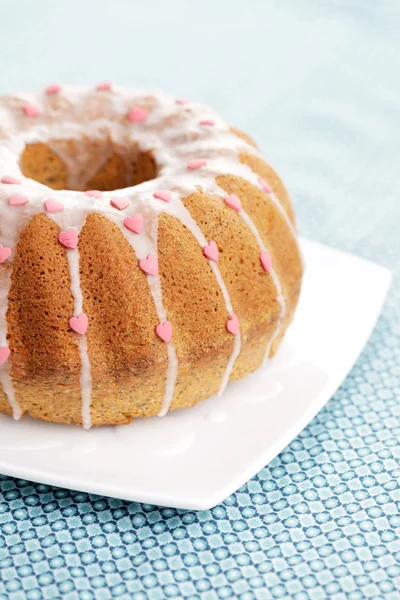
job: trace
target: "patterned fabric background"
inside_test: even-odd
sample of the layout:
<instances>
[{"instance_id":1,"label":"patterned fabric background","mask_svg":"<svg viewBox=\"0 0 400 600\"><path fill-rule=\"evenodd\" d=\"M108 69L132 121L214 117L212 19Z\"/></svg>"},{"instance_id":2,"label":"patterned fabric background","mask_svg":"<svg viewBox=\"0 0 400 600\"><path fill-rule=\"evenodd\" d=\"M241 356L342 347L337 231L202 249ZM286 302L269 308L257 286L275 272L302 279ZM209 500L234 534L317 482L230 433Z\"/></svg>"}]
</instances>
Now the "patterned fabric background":
<instances>
[{"instance_id":1,"label":"patterned fabric background","mask_svg":"<svg viewBox=\"0 0 400 600\"><path fill-rule=\"evenodd\" d=\"M207 0L198 5L175 1L137 3L117 0L111 3L42 0L38 3L1 0L2 92L41 86L49 81L95 82L109 76L122 83L163 88L210 103L235 124L252 133L285 178L295 198L301 231L310 237L353 252L390 267L394 272L394 284L378 326L354 369L326 407L290 446L246 485L214 510L194 513L103 498L0 476L0 600L80 599L84 600L185 598L211 600L221 598L319 600L325 598L348 600L400 599L400 238L399 234L400 210L400 4L395 1L333 0L329 3L309 0L225 2Z\"/></svg>"}]
</instances>

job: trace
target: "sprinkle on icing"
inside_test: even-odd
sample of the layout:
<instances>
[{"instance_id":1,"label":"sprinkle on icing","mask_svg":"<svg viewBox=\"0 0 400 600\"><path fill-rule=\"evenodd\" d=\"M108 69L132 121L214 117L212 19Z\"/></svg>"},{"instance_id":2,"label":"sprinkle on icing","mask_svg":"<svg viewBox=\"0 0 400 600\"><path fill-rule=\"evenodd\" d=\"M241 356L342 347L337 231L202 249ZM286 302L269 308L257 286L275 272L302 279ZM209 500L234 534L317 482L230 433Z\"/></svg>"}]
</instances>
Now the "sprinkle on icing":
<instances>
[{"instance_id":1,"label":"sprinkle on icing","mask_svg":"<svg viewBox=\"0 0 400 600\"><path fill-rule=\"evenodd\" d=\"M218 256L219 252L218 253L218 248L215 241L211 241L203 248L203 252L206 257L211 260L215 262L219 261L218 260Z\"/></svg>"},{"instance_id":2,"label":"sprinkle on icing","mask_svg":"<svg viewBox=\"0 0 400 600\"><path fill-rule=\"evenodd\" d=\"M237 335L239 331L239 324L238 317L234 314L232 314L228 320L226 324L226 328L228 332L234 335Z\"/></svg>"},{"instance_id":3,"label":"sprinkle on icing","mask_svg":"<svg viewBox=\"0 0 400 600\"><path fill-rule=\"evenodd\" d=\"M185 105L189 103L190 101L187 99L179 98L175 100L175 104L180 105Z\"/></svg>"},{"instance_id":4,"label":"sprinkle on icing","mask_svg":"<svg viewBox=\"0 0 400 600\"><path fill-rule=\"evenodd\" d=\"M148 115L148 111L138 106L134 106L129 110L128 115L128 120L133 123L136 123L145 121Z\"/></svg>"},{"instance_id":5,"label":"sprinkle on icing","mask_svg":"<svg viewBox=\"0 0 400 600\"><path fill-rule=\"evenodd\" d=\"M29 197L23 194L16 193L9 196L8 202L10 206L21 206L27 204L29 201Z\"/></svg>"},{"instance_id":6,"label":"sprinkle on icing","mask_svg":"<svg viewBox=\"0 0 400 600\"><path fill-rule=\"evenodd\" d=\"M4 246L1 243L0 245L0 264L3 263L10 257L11 253L11 248Z\"/></svg>"},{"instance_id":7,"label":"sprinkle on icing","mask_svg":"<svg viewBox=\"0 0 400 600\"><path fill-rule=\"evenodd\" d=\"M88 318L86 314L82 313L76 317L71 317L69 320L69 324L72 330L82 336L86 334L88 327Z\"/></svg>"},{"instance_id":8,"label":"sprinkle on icing","mask_svg":"<svg viewBox=\"0 0 400 600\"><path fill-rule=\"evenodd\" d=\"M147 258L139 260L139 265L142 271L149 275L156 275L158 271L158 261L156 256L152 254L148 254Z\"/></svg>"},{"instance_id":9,"label":"sprinkle on icing","mask_svg":"<svg viewBox=\"0 0 400 600\"><path fill-rule=\"evenodd\" d=\"M190 170L195 170L199 169L207 164L207 161L204 159L194 159L196 160L189 161L187 164L187 168Z\"/></svg>"},{"instance_id":10,"label":"sprinkle on icing","mask_svg":"<svg viewBox=\"0 0 400 600\"><path fill-rule=\"evenodd\" d=\"M153 196L157 199L161 200L165 202L171 202L172 200L172 193L168 190L156 190L153 194Z\"/></svg>"},{"instance_id":11,"label":"sprinkle on icing","mask_svg":"<svg viewBox=\"0 0 400 600\"><path fill-rule=\"evenodd\" d=\"M77 249L78 241L78 234L75 228L71 228L73 227L59 233L58 240L65 248L73 250Z\"/></svg>"},{"instance_id":12,"label":"sprinkle on icing","mask_svg":"<svg viewBox=\"0 0 400 600\"><path fill-rule=\"evenodd\" d=\"M136 234L140 233L143 227L143 218L140 214L136 214L125 218L124 223L125 227L131 231Z\"/></svg>"},{"instance_id":13,"label":"sprinkle on icing","mask_svg":"<svg viewBox=\"0 0 400 600\"><path fill-rule=\"evenodd\" d=\"M126 198L115 197L110 199L110 204L115 208L116 208L121 211L127 208L130 204L129 200Z\"/></svg>"},{"instance_id":14,"label":"sprinkle on icing","mask_svg":"<svg viewBox=\"0 0 400 600\"><path fill-rule=\"evenodd\" d=\"M238 196L234 194L230 194L230 195L224 198L224 201L227 206L233 209L238 212L242 211L242 205L240 200Z\"/></svg>"},{"instance_id":15,"label":"sprinkle on icing","mask_svg":"<svg viewBox=\"0 0 400 600\"><path fill-rule=\"evenodd\" d=\"M211 119L203 119L199 121L199 124L202 126L213 126L215 125L215 121Z\"/></svg>"},{"instance_id":16,"label":"sprinkle on icing","mask_svg":"<svg viewBox=\"0 0 400 600\"><path fill-rule=\"evenodd\" d=\"M45 200L44 205L46 212L50 213L54 213L61 212L64 210L64 204L61 202L53 198L49 198Z\"/></svg>"},{"instance_id":17,"label":"sprinkle on icing","mask_svg":"<svg viewBox=\"0 0 400 600\"><path fill-rule=\"evenodd\" d=\"M265 179L260 176L258 177L258 181L261 187L267 194L271 194L272 193L272 189L270 185L267 183Z\"/></svg>"},{"instance_id":18,"label":"sprinkle on icing","mask_svg":"<svg viewBox=\"0 0 400 600\"><path fill-rule=\"evenodd\" d=\"M272 264L272 259L270 253L266 251L262 251L260 254L260 261L264 269L268 274L271 270Z\"/></svg>"},{"instance_id":19,"label":"sprinkle on icing","mask_svg":"<svg viewBox=\"0 0 400 600\"><path fill-rule=\"evenodd\" d=\"M0 348L0 365L4 364L8 359L10 355L10 351L8 347L7 346L3 346L1 347Z\"/></svg>"},{"instance_id":20,"label":"sprinkle on icing","mask_svg":"<svg viewBox=\"0 0 400 600\"><path fill-rule=\"evenodd\" d=\"M101 198L102 196L102 192L98 190L89 190L85 192L85 195L89 197L96 198Z\"/></svg>"},{"instance_id":21,"label":"sprinkle on icing","mask_svg":"<svg viewBox=\"0 0 400 600\"><path fill-rule=\"evenodd\" d=\"M1 183L6 184L13 184L20 185L21 183L22 182L18 179L14 177L9 175L2 176Z\"/></svg>"},{"instance_id":22,"label":"sprinkle on icing","mask_svg":"<svg viewBox=\"0 0 400 600\"><path fill-rule=\"evenodd\" d=\"M163 341L167 343L171 341L172 337L172 325L168 320L164 322L159 324L155 327L155 331L158 337Z\"/></svg>"},{"instance_id":23,"label":"sprinkle on icing","mask_svg":"<svg viewBox=\"0 0 400 600\"><path fill-rule=\"evenodd\" d=\"M60 84L56 83L55 83L48 85L45 89L45 93L48 95L54 95L60 92L62 88Z\"/></svg>"},{"instance_id":24,"label":"sprinkle on icing","mask_svg":"<svg viewBox=\"0 0 400 600\"><path fill-rule=\"evenodd\" d=\"M112 87L112 85L110 81L105 81L100 83L96 86L96 90L99 91L110 91Z\"/></svg>"},{"instance_id":25,"label":"sprinkle on icing","mask_svg":"<svg viewBox=\"0 0 400 600\"><path fill-rule=\"evenodd\" d=\"M37 117L40 115L40 110L35 106L27 102L25 102L22 107L23 113L24 111L25 116L30 117L32 118Z\"/></svg>"}]
</instances>

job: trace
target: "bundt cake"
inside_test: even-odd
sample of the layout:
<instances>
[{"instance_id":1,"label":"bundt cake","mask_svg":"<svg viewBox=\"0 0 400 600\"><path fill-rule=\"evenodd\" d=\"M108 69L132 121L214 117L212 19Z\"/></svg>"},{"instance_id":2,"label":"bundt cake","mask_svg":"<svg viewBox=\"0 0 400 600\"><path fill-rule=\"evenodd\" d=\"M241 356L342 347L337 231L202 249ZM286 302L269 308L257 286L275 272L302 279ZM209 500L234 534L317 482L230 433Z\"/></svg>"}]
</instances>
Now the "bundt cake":
<instances>
[{"instance_id":1,"label":"bundt cake","mask_svg":"<svg viewBox=\"0 0 400 600\"><path fill-rule=\"evenodd\" d=\"M253 141L241 131L230 127L208 107L164 94L120 88L107 82L92 88L52 85L36 93L0 97L0 410L18 419L25 414L48 421L78 424L84 426L127 423L137 416L165 415L169 409L189 407L210 396L222 392L229 380L236 380L253 371L275 353L294 314L300 292L303 267L296 236L293 210L287 191L277 174L263 159Z\"/></svg>"}]
</instances>

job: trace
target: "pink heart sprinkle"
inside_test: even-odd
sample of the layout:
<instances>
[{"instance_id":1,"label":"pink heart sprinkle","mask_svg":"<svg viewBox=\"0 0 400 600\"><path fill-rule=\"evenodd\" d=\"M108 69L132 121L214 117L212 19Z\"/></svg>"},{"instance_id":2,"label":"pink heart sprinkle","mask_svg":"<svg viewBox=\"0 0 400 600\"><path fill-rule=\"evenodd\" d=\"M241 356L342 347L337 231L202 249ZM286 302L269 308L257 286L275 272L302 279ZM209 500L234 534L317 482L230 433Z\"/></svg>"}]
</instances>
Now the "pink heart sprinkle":
<instances>
[{"instance_id":1,"label":"pink heart sprinkle","mask_svg":"<svg viewBox=\"0 0 400 600\"><path fill-rule=\"evenodd\" d=\"M161 200L165 202L171 202L172 200L172 193L168 190L158 190L152 195L156 198Z\"/></svg>"},{"instance_id":2,"label":"pink heart sprinkle","mask_svg":"<svg viewBox=\"0 0 400 600\"><path fill-rule=\"evenodd\" d=\"M158 337L163 341L167 343L172 339L172 324L168 321L163 322L165 323L160 324L155 327L155 331Z\"/></svg>"},{"instance_id":3,"label":"pink heart sprinkle","mask_svg":"<svg viewBox=\"0 0 400 600\"><path fill-rule=\"evenodd\" d=\"M88 327L88 318L86 314L85 313L81 313L78 317L71 317L69 320L69 324L72 330L81 335L85 335L87 331Z\"/></svg>"},{"instance_id":4,"label":"pink heart sprinkle","mask_svg":"<svg viewBox=\"0 0 400 600\"><path fill-rule=\"evenodd\" d=\"M158 270L158 263L157 258L154 254L149 254L146 259L143 259L139 260L139 265L141 269L141 270L150 275L153 275L157 274Z\"/></svg>"},{"instance_id":5,"label":"pink heart sprinkle","mask_svg":"<svg viewBox=\"0 0 400 600\"><path fill-rule=\"evenodd\" d=\"M260 185L265 192L269 194L272 193L272 189L268 183L260 176L258 177L258 181Z\"/></svg>"},{"instance_id":6,"label":"pink heart sprinkle","mask_svg":"<svg viewBox=\"0 0 400 600\"><path fill-rule=\"evenodd\" d=\"M115 198L111 198L110 202L113 207L118 209L119 210L123 210L129 206L130 202L126 198L122 198L114 197Z\"/></svg>"},{"instance_id":7,"label":"pink heart sprinkle","mask_svg":"<svg viewBox=\"0 0 400 600\"><path fill-rule=\"evenodd\" d=\"M105 81L100 83L96 86L96 90L99 91L110 91L112 86L111 82L107 81Z\"/></svg>"},{"instance_id":8,"label":"pink heart sprinkle","mask_svg":"<svg viewBox=\"0 0 400 600\"><path fill-rule=\"evenodd\" d=\"M175 100L175 103L178 105L184 105L189 103L190 101L187 99L179 98Z\"/></svg>"},{"instance_id":9,"label":"pink heart sprinkle","mask_svg":"<svg viewBox=\"0 0 400 600\"><path fill-rule=\"evenodd\" d=\"M195 170L200 168L206 165L207 164L205 159L197 159L187 163L187 168L190 170Z\"/></svg>"},{"instance_id":10,"label":"pink heart sprinkle","mask_svg":"<svg viewBox=\"0 0 400 600\"><path fill-rule=\"evenodd\" d=\"M45 93L48 95L53 95L59 93L61 90L62 89L60 84L56 83L48 85L45 89Z\"/></svg>"},{"instance_id":11,"label":"pink heart sprinkle","mask_svg":"<svg viewBox=\"0 0 400 600\"><path fill-rule=\"evenodd\" d=\"M4 262L9 258L11 254L11 249L8 247L4 247L1 243L0 246L0 264Z\"/></svg>"},{"instance_id":12,"label":"pink heart sprinkle","mask_svg":"<svg viewBox=\"0 0 400 600\"><path fill-rule=\"evenodd\" d=\"M52 198L48 198L44 203L44 205L46 212L53 213L62 212L64 209L64 205L63 203Z\"/></svg>"},{"instance_id":13,"label":"pink heart sprinkle","mask_svg":"<svg viewBox=\"0 0 400 600\"><path fill-rule=\"evenodd\" d=\"M232 195L227 196L224 200L227 206L239 212L242 210L242 205L240 200L238 196L234 194L230 194Z\"/></svg>"},{"instance_id":14,"label":"pink heart sprinkle","mask_svg":"<svg viewBox=\"0 0 400 600\"><path fill-rule=\"evenodd\" d=\"M228 320L226 324L226 328L228 332L234 335L238 334L239 328L239 322L237 317L234 313Z\"/></svg>"},{"instance_id":15,"label":"pink heart sprinkle","mask_svg":"<svg viewBox=\"0 0 400 600\"><path fill-rule=\"evenodd\" d=\"M25 102L22 107L23 113L24 111L25 116L30 117L36 117L40 115L40 111L37 107L33 105L28 102Z\"/></svg>"},{"instance_id":16,"label":"pink heart sprinkle","mask_svg":"<svg viewBox=\"0 0 400 600\"><path fill-rule=\"evenodd\" d=\"M78 236L77 231L73 228L69 228L68 230L60 232L58 239L59 241L65 248L75 250L78 244Z\"/></svg>"},{"instance_id":17,"label":"pink heart sprinkle","mask_svg":"<svg viewBox=\"0 0 400 600\"><path fill-rule=\"evenodd\" d=\"M9 205L14 206L20 206L28 203L30 199L26 196L22 194L13 194L9 197L8 201Z\"/></svg>"},{"instance_id":18,"label":"pink heart sprinkle","mask_svg":"<svg viewBox=\"0 0 400 600\"><path fill-rule=\"evenodd\" d=\"M85 192L85 195L89 197L97 198L101 198L102 196L102 192L98 190L89 190Z\"/></svg>"},{"instance_id":19,"label":"pink heart sprinkle","mask_svg":"<svg viewBox=\"0 0 400 600\"><path fill-rule=\"evenodd\" d=\"M148 111L138 106L134 106L129 110L128 115L128 120L131 122L142 122L147 119Z\"/></svg>"},{"instance_id":20,"label":"pink heart sprinkle","mask_svg":"<svg viewBox=\"0 0 400 600\"><path fill-rule=\"evenodd\" d=\"M205 126L214 126L216 122L210 119L204 119L199 121L200 125Z\"/></svg>"},{"instance_id":21,"label":"pink heart sprinkle","mask_svg":"<svg viewBox=\"0 0 400 600\"><path fill-rule=\"evenodd\" d=\"M125 218L124 223L125 227L134 233L139 234L141 231L143 227L143 217L139 214L135 214L135 215Z\"/></svg>"},{"instance_id":22,"label":"pink heart sprinkle","mask_svg":"<svg viewBox=\"0 0 400 600\"><path fill-rule=\"evenodd\" d=\"M1 182L4 184L13 184L20 185L21 183L21 181L14 177L9 175L6 175L2 177Z\"/></svg>"},{"instance_id":23,"label":"pink heart sprinkle","mask_svg":"<svg viewBox=\"0 0 400 600\"><path fill-rule=\"evenodd\" d=\"M203 249L203 253L206 257L215 262L219 261L218 260L218 248L215 242L216 241L210 241Z\"/></svg>"},{"instance_id":24,"label":"pink heart sprinkle","mask_svg":"<svg viewBox=\"0 0 400 600\"><path fill-rule=\"evenodd\" d=\"M4 346L2 347L0 347L0 365L4 364L6 362L10 355L10 351L8 347Z\"/></svg>"},{"instance_id":25,"label":"pink heart sprinkle","mask_svg":"<svg viewBox=\"0 0 400 600\"><path fill-rule=\"evenodd\" d=\"M270 272L272 265L272 260L271 256L268 251L264 251L260 253L260 261L264 270L268 273Z\"/></svg>"}]
</instances>

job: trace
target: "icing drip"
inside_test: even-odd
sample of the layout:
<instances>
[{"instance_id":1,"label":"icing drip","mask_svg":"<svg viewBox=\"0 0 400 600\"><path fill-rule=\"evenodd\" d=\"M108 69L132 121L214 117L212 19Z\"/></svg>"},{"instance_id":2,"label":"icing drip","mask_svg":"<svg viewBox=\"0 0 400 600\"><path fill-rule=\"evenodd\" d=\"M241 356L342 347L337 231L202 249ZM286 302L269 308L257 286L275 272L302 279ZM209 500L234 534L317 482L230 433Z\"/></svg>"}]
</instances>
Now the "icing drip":
<instances>
[{"instance_id":1,"label":"icing drip","mask_svg":"<svg viewBox=\"0 0 400 600\"><path fill-rule=\"evenodd\" d=\"M21 407L17 401L16 402L14 388L10 372L10 364L11 363L7 362L0 367L0 381L2 385L4 393L5 393L10 406L12 410L13 418L18 421L21 417L22 413Z\"/></svg>"},{"instance_id":2,"label":"icing drip","mask_svg":"<svg viewBox=\"0 0 400 600\"><path fill-rule=\"evenodd\" d=\"M274 341L278 336L280 332L282 323L286 313L286 304L283 296L281 283L272 265L269 270L269 273L273 281L277 294L276 298L281 308L280 314L278 320L277 326L273 335L267 345L265 356L265 360L268 359L271 347ZM259 233L253 221L246 212L242 210L240 214L244 221L252 232L257 241L261 252L267 252Z\"/></svg>"},{"instance_id":3,"label":"icing drip","mask_svg":"<svg viewBox=\"0 0 400 600\"><path fill-rule=\"evenodd\" d=\"M78 335L77 340L79 345L79 349L81 364L80 387L81 391L82 411L82 424L85 429L91 428L91 398L92 382L90 364L87 345L87 339L85 335ZM83 298L80 283L79 260L79 250L67 251L71 285L71 290L74 302L74 316L77 317L83 313Z\"/></svg>"},{"instance_id":4,"label":"icing drip","mask_svg":"<svg viewBox=\"0 0 400 600\"><path fill-rule=\"evenodd\" d=\"M6 313L8 304L7 300L11 282L11 270L7 269L2 274L0 271L0 347L7 347L7 328ZM10 372L10 363L8 360L0 366L0 380L2 387L12 411L14 420L19 420L22 413L21 409L15 398L14 389Z\"/></svg>"},{"instance_id":5,"label":"icing drip","mask_svg":"<svg viewBox=\"0 0 400 600\"><path fill-rule=\"evenodd\" d=\"M244 151L262 157L257 150L231 132L229 126L210 108L191 102L177 101L164 93L128 90L107 84L98 88L58 87L54 93L42 92L0 98L0 178L7 178L0 185L0 243L12 249L11 261L16 247L19 233L34 214L45 211L44 203L50 196L55 204L49 204L48 216L60 225L60 229L74 228L79 235L89 212L97 212L116 223L140 261L152 254L157 258L157 234L158 214L164 212L177 218L192 233L202 249L209 243L181 199L200 190L217 195L225 201L227 194L216 185L218 175L231 175L242 178L261 189L282 215L291 234L296 238L295 230L283 207L267 182L263 181L246 165L240 162L239 154ZM25 144L44 143L58 154L68 169L70 187L82 189L100 167L91 160L91 148L106 161L112 154L110 147L115 147L127 165L133 149L151 152L159 168L157 177L140 185L110 192L103 192L102 197L90 197L78 192L52 190L23 176L18 163ZM84 427L90 427L91 377L86 335L78 335L81 369L82 420ZM173 339L166 343L168 359L166 383L160 415L167 412L173 397L178 368L178 363ZM83 311L83 302L79 273L79 249L68 249L67 253L74 304L74 316L78 317ZM7 344L7 302L11 279L8 267L0 266L0 347ZM160 324L168 320L162 300L159 272L146 276ZM285 303L280 282L272 266L269 271L276 289L276 297L281 309L276 330L268 343L266 356L279 333L285 313ZM17 419L20 413L15 398L7 360L0 368L0 380ZM227 289L215 260L208 260L222 293L231 324L236 320ZM221 382L219 393L226 387L240 349L240 332L234 336L233 348ZM256 239L261 252L268 252L253 221L240 205L233 204ZM30 198L28 204L9 206L8 201L12 193ZM24 106L35 106L35 119L24 115ZM143 216L143 230L137 220Z\"/></svg>"},{"instance_id":6,"label":"icing drip","mask_svg":"<svg viewBox=\"0 0 400 600\"><path fill-rule=\"evenodd\" d=\"M90 363L87 344L87 339L85 335L78 335L77 340L79 351L81 365L80 382L81 400L82 404L81 410L82 424L85 429L91 429L91 401L92 381ZM83 313L83 297L80 282L80 260L78 247L73 247L75 248L66 250L70 279L70 287L74 304L73 316L77 317ZM78 236L84 224L87 214L90 210L82 208L73 213L71 212L54 213L47 216L57 223L62 230L73 228Z\"/></svg>"},{"instance_id":7,"label":"icing drip","mask_svg":"<svg viewBox=\"0 0 400 600\"><path fill-rule=\"evenodd\" d=\"M182 224L189 230L203 249L207 245L207 241L200 228L182 202L180 198L176 202L168 205L169 211L172 215L179 219ZM233 349L224 373L218 393L221 396L228 382L236 359L240 352L241 344L240 332L234 338ZM233 310L229 294L217 263L209 259L210 266L213 271L218 284L222 293L229 316L233 316Z\"/></svg>"},{"instance_id":8,"label":"icing drip","mask_svg":"<svg viewBox=\"0 0 400 600\"><path fill-rule=\"evenodd\" d=\"M140 211L143 218L143 227L139 234L131 233L126 226L124 227L123 219L117 215L113 214L108 216L113 222L117 224L125 237L135 252L136 258L140 261L147 258L150 255L157 256L158 224L158 214L154 207L149 203L141 203L136 205L135 209ZM173 340L166 343L168 363L166 377L166 383L162 405L159 412L159 416L165 416L169 409L174 394L175 384L178 372L178 361ZM160 323L167 321L167 314L162 299L162 293L160 277L157 269L154 274L147 274L147 279L150 291L158 318Z\"/></svg>"},{"instance_id":9,"label":"icing drip","mask_svg":"<svg viewBox=\"0 0 400 600\"><path fill-rule=\"evenodd\" d=\"M171 339L167 344L168 363L166 384L164 396L161 408L159 412L159 416L165 416L169 409L173 397L178 370L178 362L175 347ZM167 321L167 314L162 301L162 294L160 277L158 271L156 274L147 276L151 293L155 304L156 310L160 323ZM150 233L155 253L157 256L158 222L157 215L151 220L151 228Z\"/></svg>"},{"instance_id":10,"label":"icing drip","mask_svg":"<svg viewBox=\"0 0 400 600\"><path fill-rule=\"evenodd\" d=\"M4 199L0 199L2 202L0 225L2 229L1 238L4 246L10 247L14 253L18 239L19 232L34 214L41 209L36 205L31 203L24 206L25 211L21 214L21 208L8 204L7 194ZM6 316L8 308L8 297L11 285L11 265L12 257L7 263L1 266L0 273L0 347L8 347L7 334L8 329ZM15 397L15 393L11 375L10 359L0 366L0 382L9 404L12 410L14 419L19 420L22 414L21 408ZM12 193L20 186L7 184Z\"/></svg>"}]
</instances>

